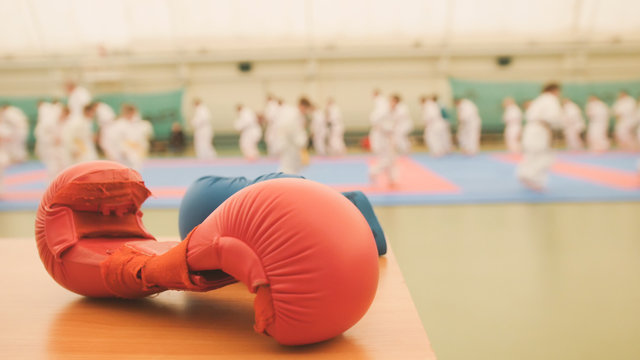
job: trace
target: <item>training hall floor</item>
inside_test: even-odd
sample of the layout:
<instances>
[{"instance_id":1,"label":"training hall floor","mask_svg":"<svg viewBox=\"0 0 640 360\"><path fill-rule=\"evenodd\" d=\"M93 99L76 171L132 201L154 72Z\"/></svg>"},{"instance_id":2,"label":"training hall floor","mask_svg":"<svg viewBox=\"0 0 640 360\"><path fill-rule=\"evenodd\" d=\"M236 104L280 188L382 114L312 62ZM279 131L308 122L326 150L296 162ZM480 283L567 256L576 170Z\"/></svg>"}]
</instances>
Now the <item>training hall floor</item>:
<instances>
[{"instance_id":1,"label":"training hall floor","mask_svg":"<svg viewBox=\"0 0 640 360\"><path fill-rule=\"evenodd\" d=\"M640 155L617 152L600 155L560 152L553 169L547 191L538 193L522 188L513 175L517 157L500 152L485 152L475 157L456 155L436 159L422 153L401 159L400 168L403 179L395 189L369 185L366 168L373 159L362 154L337 159L315 157L302 174L341 190L361 189L369 195L400 266L436 355L445 359L640 359L640 345L640 195L636 163ZM177 207L181 195L191 182L201 175L247 176L252 177L278 169L275 160L262 160L251 164L232 158L203 163L192 159L150 159L141 174L155 195L145 206L144 221L149 231L160 237L177 237ZM35 210L46 181L42 166L35 161L8 169L5 186L12 195L0 202L0 238L19 237L32 242Z\"/></svg>"},{"instance_id":2,"label":"training hall floor","mask_svg":"<svg viewBox=\"0 0 640 360\"><path fill-rule=\"evenodd\" d=\"M615 152L598 155L587 153L560 152L552 169L548 189L543 192L532 191L523 187L515 178L515 168L521 157L501 152L485 152L475 156L453 155L435 158L423 153L399 158L398 165L400 182L394 187L389 188L384 180L371 185L368 175L368 166L375 161L373 157L364 155L352 155L338 158L324 157L312 157L309 166L303 170L302 175L310 179L327 184L339 190L363 190L375 205L464 204L518 202L534 203L547 202L623 201L640 200L640 178L637 166L639 154ZM274 158L248 162L240 158L226 158L209 161L200 161L193 159L149 159L142 170L142 176L154 196L145 203L146 208L176 208L187 187L198 178L205 175L256 177L265 173L277 171L278 163ZM46 172L41 163L34 161L10 167L5 174L5 193L0 199L0 211L35 209L45 189L47 180Z\"/></svg>"}]
</instances>

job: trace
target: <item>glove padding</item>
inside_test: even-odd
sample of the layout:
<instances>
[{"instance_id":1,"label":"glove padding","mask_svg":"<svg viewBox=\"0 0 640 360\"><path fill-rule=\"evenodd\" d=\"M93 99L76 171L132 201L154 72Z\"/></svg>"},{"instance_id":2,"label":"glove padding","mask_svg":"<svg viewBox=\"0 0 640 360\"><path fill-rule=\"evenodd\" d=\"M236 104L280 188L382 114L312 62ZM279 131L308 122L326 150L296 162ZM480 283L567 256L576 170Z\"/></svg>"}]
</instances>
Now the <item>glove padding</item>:
<instances>
[{"instance_id":1,"label":"glove padding","mask_svg":"<svg viewBox=\"0 0 640 360\"><path fill-rule=\"evenodd\" d=\"M282 173L269 173L252 180L242 177L205 176L198 179L188 188L180 204L179 217L179 230L181 239L185 239L189 232L199 224L229 197L247 186L267 180L281 178L294 178L305 179L301 176ZM387 248L384 232L366 195L360 191L342 192L345 197L355 205L367 221L373 234L379 256L386 254ZM313 208L314 203L307 203L307 206Z\"/></svg>"},{"instance_id":2,"label":"glove padding","mask_svg":"<svg viewBox=\"0 0 640 360\"><path fill-rule=\"evenodd\" d=\"M378 268L376 249L367 222L352 204L338 193L321 184L299 179L280 179L267 181L247 187L231 197L188 235L184 242L157 242L143 227L139 207L149 194L137 172L112 162L101 161L80 164L65 170L49 187L39 207L36 222L36 238L41 258L51 276L67 289L86 296L136 298L169 289L205 291L221 287L239 280L257 295L254 304L256 321L255 330L272 336L280 343L290 345L307 344L325 340L338 335L356 323L365 313L373 300L377 286Z\"/></svg>"}]
</instances>

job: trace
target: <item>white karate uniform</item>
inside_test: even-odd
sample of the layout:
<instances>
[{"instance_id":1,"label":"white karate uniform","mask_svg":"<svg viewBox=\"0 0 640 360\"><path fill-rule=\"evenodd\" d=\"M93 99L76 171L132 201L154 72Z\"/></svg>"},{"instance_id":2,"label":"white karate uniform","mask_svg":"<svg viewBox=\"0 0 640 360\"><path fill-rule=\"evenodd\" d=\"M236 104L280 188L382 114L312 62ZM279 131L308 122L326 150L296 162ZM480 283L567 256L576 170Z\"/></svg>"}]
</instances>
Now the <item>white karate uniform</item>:
<instances>
[{"instance_id":1,"label":"white karate uniform","mask_svg":"<svg viewBox=\"0 0 640 360\"><path fill-rule=\"evenodd\" d=\"M451 137L450 126L442 116L442 112L438 103L428 98L422 105L422 114L425 124L424 137L424 141L432 155L437 156L441 156L446 154L451 151L452 144Z\"/></svg>"},{"instance_id":2,"label":"white karate uniform","mask_svg":"<svg viewBox=\"0 0 640 360\"><path fill-rule=\"evenodd\" d=\"M74 164L87 161L92 161L97 159L97 154L93 138L92 119L85 118L84 116L70 115L69 119L64 123L62 137L64 147L68 153L71 164Z\"/></svg>"},{"instance_id":3,"label":"white karate uniform","mask_svg":"<svg viewBox=\"0 0 640 360\"><path fill-rule=\"evenodd\" d=\"M398 152L397 147L396 125L395 118L391 114L383 115L372 117L372 132L376 132L377 139L376 146L377 162L369 168L369 174L372 181L376 179L379 174L386 173L392 183L396 183L398 178L398 173L396 165Z\"/></svg>"},{"instance_id":4,"label":"white karate uniform","mask_svg":"<svg viewBox=\"0 0 640 360\"><path fill-rule=\"evenodd\" d=\"M71 156L70 152L65 143L65 138L64 131L66 127L66 123L71 119L67 118L62 120L59 112L54 121L43 123L40 131L47 134L47 141L51 142L46 146L49 150L49 155L43 160L47 169L49 180L53 180L59 173L72 164Z\"/></svg>"},{"instance_id":5,"label":"white karate uniform","mask_svg":"<svg viewBox=\"0 0 640 360\"><path fill-rule=\"evenodd\" d=\"M573 102L568 102L563 105L563 132L568 149L573 150L580 150L584 148L583 142L580 134L585 130L585 122L580 107Z\"/></svg>"},{"instance_id":6,"label":"white karate uniform","mask_svg":"<svg viewBox=\"0 0 640 360\"><path fill-rule=\"evenodd\" d=\"M387 149L388 145L381 143L387 140L385 136L380 128L380 124L384 123L390 115L390 107L388 99L381 95L377 95L374 99L374 104L373 109L370 115L370 119L371 129L369 133L369 139L371 151L375 154L379 154L382 149Z\"/></svg>"},{"instance_id":7,"label":"white karate uniform","mask_svg":"<svg viewBox=\"0 0 640 360\"><path fill-rule=\"evenodd\" d=\"M457 108L458 118L458 126L457 137L460 148L464 154L475 155L479 150L481 130L481 119L479 115L477 106L474 103L467 99L462 99L459 103Z\"/></svg>"},{"instance_id":8,"label":"white karate uniform","mask_svg":"<svg viewBox=\"0 0 640 360\"><path fill-rule=\"evenodd\" d=\"M395 108L391 110L391 116L394 124L395 148L401 154L408 154L411 149L411 143L409 137L414 125L410 115L408 107L403 102L396 104Z\"/></svg>"},{"instance_id":9,"label":"white karate uniform","mask_svg":"<svg viewBox=\"0 0 640 360\"><path fill-rule=\"evenodd\" d=\"M634 134L636 125L637 127L637 115L636 100L630 96L624 96L615 102L612 108L613 112L616 117L615 134L615 138L618 146L623 149L628 150L634 150L636 145L636 140Z\"/></svg>"},{"instance_id":10,"label":"white karate uniform","mask_svg":"<svg viewBox=\"0 0 640 360\"><path fill-rule=\"evenodd\" d=\"M311 124L312 140L314 149L316 154L323 156L327 153L326 147L327 143L327 132L328 132L326 119L325 112L320 109L316 109L313 113L311 119Z\"/></svg>"},{"instance_id":11,"label":"white karate uniform","mask_svg":"<svg viewBox=\"0 0 640 360\"><path fill-rule=\"evenodd\" d=\"M266 105L264 110L265 126L265 131L264 138L267 149L267 152L269 156L275 155L275 149L274 145L277 140L276 138L277 134L277 121L279 116L280 106L277 100L269 100Z\"/></svg>"},{"instance_id":12,"label":"white karate uniform","mask_svg":"<svg viewBox=\"0 0 640 360\"><path fill-rule=\"evenodd\" d=\"M216 158L217 154L213 145L213 140L214 134L211 114L209 110L205 105L201 103L195 108L191 124L193 131L195 155L199 159L211 159Z\"/></svg>"},{"instance_id":13,"label":"white karate uniform","mask_svg":"<svg viewBox=\"0 0 640 360\"><path fill-rule=\"evenodd\" d=\"M519 153L521 150L522 117L522 110L515 104L510 104L505 107L503 115L503 122L505 123L504 136L506 146L508 151L514 153Z\"/></svg>"},{"instance_id":14,"label":"white karate uniform","mask_svg":"<svg viewBox=\"0 0 640 360\"><path fill-rule=\"evenodd\" d=\"M153 136L153 129L151 123L136 116L132 119L120 118L116 120L112 134L114 138L116 153L116 160L121 163L136 170L140 170L144 161L148 155L150 144L150 140Z\"/></svg>"},{"instance_id":15,"label":"white karate uniform","mask_svg":"<svg viewBox=\"0 0 640 360\"><path fill-rule=\"evenodd\" d=\"M0 118L0 196L2 195L3 189L3 177L5 169L10 165L11 161L10 155L10 151L11 141L14 135L14 128L4 120L5 119Z\"/></svg>"},{"instance_id":16,"label":"white karate uniform","mask_svg":"<svg viewBox=\"0 0 640 360\"><path fill-rule=\"evenodd\" d=\"M346 146L344 140L344 123L341 111L335 103L328 106L326 113L327 115L327 121L329 125L328 151L330 155L334 156L339 155L344 155L346 152Z\"/></svg>"},{"instance_id":17,"label":"white karate uniform","mask_svg":"<svg viewBox=\"0 0 640 360\"><path fill-rule=\"evenodd\" d=\"M84 111L84 107L90 103L92 99L90 92L85 88L80 86L76 86L69 95L67 105L69 109L72 116L82 116Z\"/></svg>"},{"instance_id":18,"label":"white karate uniform","mask_svg":"<svg viewBox=\"0 0 640 360\"><path fill-rule=\"evenodd\" d=\"M96 105L96 118L100 130L98 142L107 159L111 160L115 160L116 156L115 155L116 150L114 148L115 144L113 143L111 134L116 117L114 110L107 104L101 102Z\"/></svg>"},{"instance_id":19,"label":"white karate uniform","mask_svg":"<svg viewBox=\"0 0 640 360\"><path fill-rule=\"evenodd\" d=\"M258 148L258 144L262 135L262 132L256 115L254 111L244 105L239 112L238 117L234 125L235 129L241 132L239 140L239 147L244 157L249 160L254 160L258 158L260 154Z\"/></svg>"},{"instance_id":20,"label":"white karate uniform","mask_svg":"<svg viewBox=\"0 0 640 360\"><path fill-rule=\"evenodd\" d=\"M534 100L531 103L525 114L526 121L523 132L522 144L523 150L523 159L517 169L517 177L526 184L537 189L542 189L546 184L548 172L554 160L554 156L551 147L551 128L560 125L562 114L562 107L557 96L550 93L543 93Z\"/></svg>"},{"instance_id":21,"label":"white karate uniform","mask_svg":"<svg viewBox=\"0 0 640 360\"><path fill-rule=\"evenodd\" d=\"M587 143L591 151L600 152L607 151L611 145L608 137L609 117L610 116L608 107L602 100L589 100L586 106L585 112L589 120L587 132Z\"/></svg>"},{"instance_id":22,"label":"white karate uniform","mask_svg":"<svg viewBox=\"0 0 640 360\"><path fill-rule=\"evenodd\" d=\"M13 163L22 162L26 161L28 156L27 145L27 140L29 132L29 128L28 119L25 113L20 109L14 106L9 106L3 110L1 115L7 123L7 125L13 127L13 135L8 144L8 148L10 160Z\"/></svg>"},{"instance_id":23,"label":"white karate uniform","mask_svg":"<svg viewBox=\"0 0 640 360\"><path fill-rule=\"evenodd\" d=\"M51 145L53 139L49 132L51 127L57 120L59 113L56 114L56 110L53 103L41 102L38 107L38 113L37 122L34 131L35 141L35 154L43 163L47 163L47 157L50 156Z\"/></svg>"},{"instance_id":24,"label":"white karate uniform","mask_svg":"<svg viewBox=\"0 0 640 360\"><path fill-rule=\"evenodd\" d=\"M288 105L282 105L278 115L275 137L274 148L275 153L279 155L280 159L280 166L279 171L289 174L296 174L300 172L302 168L301 153L307 144L308 138L304 126L305 122L305 118L298 108Z\"/></svg>"}]
</instances>

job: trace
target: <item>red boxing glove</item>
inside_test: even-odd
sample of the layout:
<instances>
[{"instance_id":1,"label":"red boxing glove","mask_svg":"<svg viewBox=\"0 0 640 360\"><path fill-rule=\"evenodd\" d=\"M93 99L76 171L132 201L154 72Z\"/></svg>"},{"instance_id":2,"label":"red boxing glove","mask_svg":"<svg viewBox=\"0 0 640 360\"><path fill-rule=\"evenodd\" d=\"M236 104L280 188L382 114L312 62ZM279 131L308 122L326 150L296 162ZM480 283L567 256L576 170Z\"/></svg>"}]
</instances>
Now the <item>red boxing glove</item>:
<instances>
[{"instance_id":1,"label":"red boxing glove","mask_svg":"<svg viewBox=\"0 0 640 360\"><path fill-rule=\"evenodd\" d=\"M378 275L377 252L366 220L352 204L337 192L321 184L299 179L276 179L250 186L229 198L182 242L157 242L143 227L139 207L150 194L137 172L112 162L101 161L80 164L64 171L48 188L39 207L36 222L36 238L41 258L51 276L67 289L86 296L136 298L169 289L203 291L214 289L241 280L257 296L255 300L256 331L267 333L283 344L293 345L313 343L337 336L357 322L364 314L373 300L377 286Z\"/></svg>"}]
</instances>

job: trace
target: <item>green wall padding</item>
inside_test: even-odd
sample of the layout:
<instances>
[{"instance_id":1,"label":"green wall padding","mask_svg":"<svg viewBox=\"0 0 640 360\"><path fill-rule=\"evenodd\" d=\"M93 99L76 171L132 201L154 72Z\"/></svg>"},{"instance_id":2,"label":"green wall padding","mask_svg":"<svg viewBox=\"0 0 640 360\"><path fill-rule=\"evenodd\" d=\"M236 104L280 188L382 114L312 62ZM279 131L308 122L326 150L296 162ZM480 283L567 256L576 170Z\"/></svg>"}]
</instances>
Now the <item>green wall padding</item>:
<instances>
[{"instance_id":1,"label":"green wall padding","mask_svg":"<svg viewBox=\"0 0 640 360\"><path fill-rule=\"evenodd\" d=\"M538 82L499 82L475 81L449 78L454 98L461 97L469 98L477 105L482 119L483 131L490 132L498 132L503 130L504 126L502 122L502 100L508 96L513 97L520 105L527 100L531 100L538 96L544 83ZM571 99L584 109L588 96L593 94L599 97L610 106L615 102L619 91L625 90L635 97L640 96L640 81L626 81L622 82L600 82L578 83L574 82L562 83L562 95Z\"/></svg>"},{"instance_id":2,"label":"green wall padding","mask_svg":"<svg viewBox=\"0 0 640 360\"><path fill-rule=\"evenodd\" d=\"M114 111L118 114L122 103L131 103L138 107L143 118L150 121L154 126L155 139L162 140L166 140L169 138L172 122L178 122L183 123L182 110L182 98L185 90L180 89L166 92L142 93L125 93L103 94L94 95L94 101L101 101L113 107ZM30 96L26 97L0 97L0 105L5 104L9 104L17 107L23 110L29 119L30 129L28 144L32 147L35 141L33 132L37 119L37 105L39 100L51 101L54 98L50 96Z\"/></svg>"}]
</instances>

